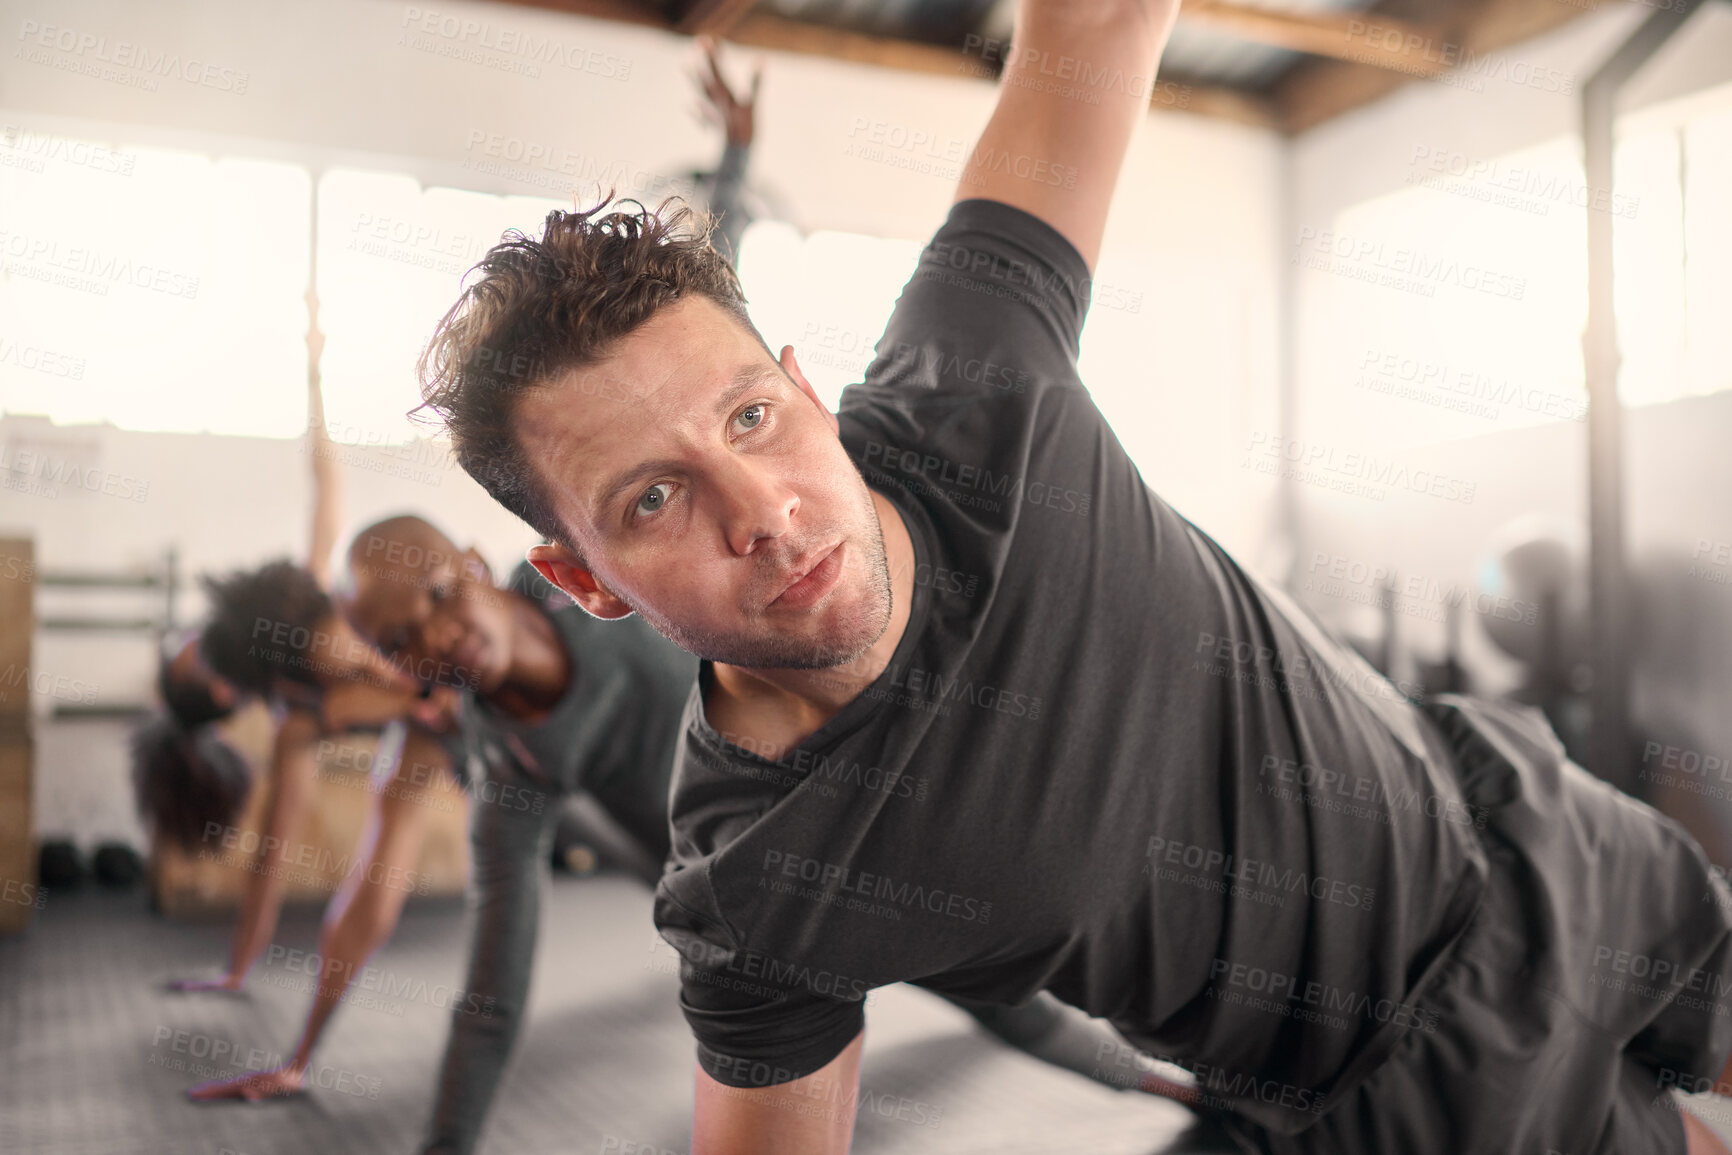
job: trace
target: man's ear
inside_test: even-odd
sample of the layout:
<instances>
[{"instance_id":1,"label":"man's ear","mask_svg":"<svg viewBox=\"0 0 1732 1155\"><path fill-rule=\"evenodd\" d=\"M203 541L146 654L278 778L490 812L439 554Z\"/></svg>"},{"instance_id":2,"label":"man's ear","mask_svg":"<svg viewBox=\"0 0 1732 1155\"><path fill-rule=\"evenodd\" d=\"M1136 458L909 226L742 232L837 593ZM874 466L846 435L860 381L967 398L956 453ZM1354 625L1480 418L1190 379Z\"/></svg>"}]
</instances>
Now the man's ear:
<instances>
[{"instance_id":1,"label":"man's ear","mask_svg":"<svg viewBox=\"0 0 1732 1155\"><path fill-rule=\"evenodd\" d=\"M833 432L839 436L839 423L836 415L827 409L812 386L804 376L797 363L793 346L787 344L781 351L780 364L786 373L817 407L827 420Z\"/></svg>"},{"instance_id":2,"label":"man's ear","mask_svg":"<svg viewBox=\"0 0 1732 1155\"><path fill-rule=\"evenodd\" d=\"M569 595L593 616L607 621L622 618L633 612L631 607L607 590L572 551L556 543L535 545L527 553L528 560L546 580Z\"/></svg>"}]
</instances>

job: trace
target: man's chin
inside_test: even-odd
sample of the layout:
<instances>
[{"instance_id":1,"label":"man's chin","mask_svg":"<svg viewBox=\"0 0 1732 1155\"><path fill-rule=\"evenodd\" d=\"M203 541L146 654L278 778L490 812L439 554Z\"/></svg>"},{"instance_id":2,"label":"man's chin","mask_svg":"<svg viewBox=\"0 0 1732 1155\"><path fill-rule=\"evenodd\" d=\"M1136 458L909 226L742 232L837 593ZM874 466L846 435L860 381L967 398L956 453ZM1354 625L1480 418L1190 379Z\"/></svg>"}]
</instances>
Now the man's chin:
<instances>
[{"instance_id":1,"label":"man's chin","mask_svg":"<svg viewBox=\"0 0 1732 1155\"><path fill-rule=\"evenodd\" d=\"M812 670L829 669L855 662L877 642L889 624L888 612L871 617L879 620L856 621L811 634L796 634L761 632L746 636L688 634L684 636L668 636L681 647L713 662L752 670Z\"/></svg>"},{"instance_id":2,"label":"man's chin","mask_svg":"<svg viewBox=\"0 0 1732 1155\"><path fill-rule=\"evenodd\" d=\"M879 567L878 580L862 591L834 591L825 610L786 615L786 623L796 628L777 628L773 621L758 620L745 629L726 630L673 622L649 606L628 602L644 621L681 649L715 663L753 670L811 670L828 669L857 661L882 637L893 616L887 567Z\"/></svg>"}]
</instances>

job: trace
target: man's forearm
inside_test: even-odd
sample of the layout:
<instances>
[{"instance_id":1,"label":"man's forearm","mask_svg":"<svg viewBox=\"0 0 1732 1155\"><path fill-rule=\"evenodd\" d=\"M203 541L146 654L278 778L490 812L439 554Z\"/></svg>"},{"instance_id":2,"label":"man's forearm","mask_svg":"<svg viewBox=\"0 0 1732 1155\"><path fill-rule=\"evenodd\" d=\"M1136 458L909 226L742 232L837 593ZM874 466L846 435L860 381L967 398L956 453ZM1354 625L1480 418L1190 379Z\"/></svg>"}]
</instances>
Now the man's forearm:
<instances>
[{"instance_id":1,"label":"man's forearm","mask_svg":"<svg viewBox=\"0 0 1732 1155\"><path fill-rule=\"evenodd\" d=\"M700 1068L696 1073L692 1155L849 1155L859 1089L859 1064L864 1038L863 1030L837 1057L819 1071L783 1085L761 1088L736 1088L719 1083ZM826 1110L810 1110L814 1102L834 1105Z\"/></svg>"},{"instance_id":2,"label":"man's forearm","mask_svg":"<svg viewBox=\"0 0 1732 1155\"><path fill-rule=\"evenodd\" d=\"M1112 40L1148 61L1151 68L1158 58L1165 41L1163 26L1168 25L1179 6L1178 0L1020 0L1016 18L1016 34L1050 38L1049 48L1064 48L1067 44L1080 47L1085 42ZM1018 62L1013 58L1006 58L1006 67Z\"/></svg>"},{"instance_id":3,"label":"man's forearm","mask_svg":"<svg viewBox=\"0 0 1732 1155\"><path fill-rule=\"evenodd\" d=\"M961 175L955 199L988 198L1017 207L1047 222L1074 245L1092 271L1097 260L1107 212L1130 141L1146 113L1156 69L1178 8L1176 0L1142 3L1132 0L1022 0L1001 80L997 105Z\"/></svg>"}]
</instances>

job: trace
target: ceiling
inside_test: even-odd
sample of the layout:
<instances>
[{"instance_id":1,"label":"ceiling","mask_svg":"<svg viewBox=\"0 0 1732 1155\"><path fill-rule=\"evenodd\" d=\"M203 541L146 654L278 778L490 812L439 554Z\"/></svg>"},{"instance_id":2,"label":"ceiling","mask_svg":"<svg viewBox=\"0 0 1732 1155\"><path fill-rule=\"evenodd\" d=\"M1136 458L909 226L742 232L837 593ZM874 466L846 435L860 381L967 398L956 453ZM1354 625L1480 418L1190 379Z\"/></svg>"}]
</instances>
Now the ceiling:
<instances>
[{"instance_id":1,"label":"ceiling","mask_svg":"<svg viewBox=\"0 0 1732 1155\"><path fill-rule=\"evenodd\" d=\"M1431 81L1444 72L1440 57L1489 52L1561 25L1591 10L1590 0L1260 0L1186 0L1161 65L1160 79L1190 86L1187 112L1265 126L1297 134L1409 84ZM501 0L534 7L658 27L690 34L706 33L747 46L820 55L908 70L958 75L958 57L974 37L1005 41L1010 37L1016 0ZM1402 34L1374 42L1362 33L1370 23ZM1422 45L1418 50L1383 47L1389 42Z\"/></svg>"}]
</instances>

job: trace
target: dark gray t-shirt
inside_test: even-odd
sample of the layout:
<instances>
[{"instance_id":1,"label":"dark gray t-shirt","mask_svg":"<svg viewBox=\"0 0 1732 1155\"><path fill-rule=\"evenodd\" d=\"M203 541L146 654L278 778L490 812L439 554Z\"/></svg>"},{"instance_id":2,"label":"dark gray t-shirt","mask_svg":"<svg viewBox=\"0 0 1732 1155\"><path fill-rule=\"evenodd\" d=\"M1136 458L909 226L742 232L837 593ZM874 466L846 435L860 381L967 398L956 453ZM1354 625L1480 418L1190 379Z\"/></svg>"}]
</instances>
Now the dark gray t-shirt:
<instances>
[{"instance_id":1,"label":"dark gray t-shirt","mask_svg":"<svg viewBox=\"0 0 1732 1155\"><path fill-rule=\"evenodd\" d=\"M683 708L694 682L697 661L634 616L609 622L593 618L524 563L512 575L508 588L532 599L548 614L572 662L572 678L564 695L540 722L525 724L505 716L472 695L466 695L460 728L468 749L485 766L503 767L514 784L557 794L581 789L590 792L647 851L664 858L669 848L669 784ZM518 804L514 799L494 799L501 805Z\"/></svg>"},{"instance_id":2,"label":"dark gray t-shirt","mask_svg":"<svg viewBox=\"0 0 1732 1155\"><path fill-rule=\"evenodd\" d=\"M1262 586L1148 488L1077 377L1078 342L1087 306L1088 270L1077 250L1049 225L1013 207L977 198L955 205L901 296L864 381L843 394L840 437L870 486L892 499L908 525L918 562L910 623L884 675L793 751L770 763L710 728L701 705L708 664L687 705L673 788L674 865L657 892L656 924L682 955L682 1003L708 1074L734 1087L784 1083L830 1062L861 1030L865 992L899 980L974 999L1015 1005L1044 989L1193 1068L1217 1096L1278 1131L1300 1129L1416 1025L1409 993L1468 918L1483 887L1484 863L1442 739L1412 703L1276 592Z\"/></svg>"}]
</instances>

